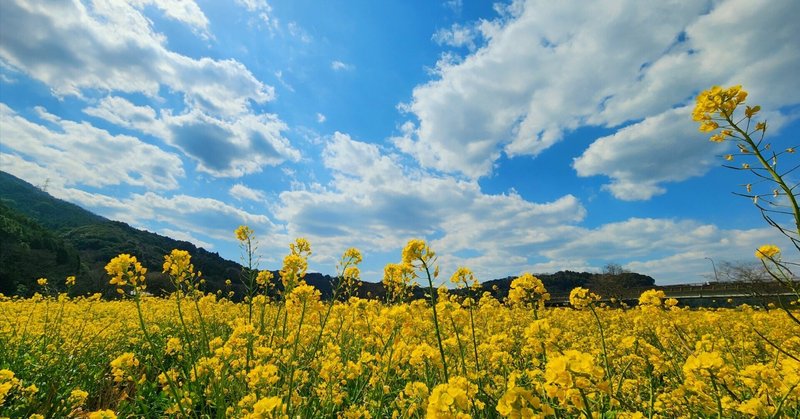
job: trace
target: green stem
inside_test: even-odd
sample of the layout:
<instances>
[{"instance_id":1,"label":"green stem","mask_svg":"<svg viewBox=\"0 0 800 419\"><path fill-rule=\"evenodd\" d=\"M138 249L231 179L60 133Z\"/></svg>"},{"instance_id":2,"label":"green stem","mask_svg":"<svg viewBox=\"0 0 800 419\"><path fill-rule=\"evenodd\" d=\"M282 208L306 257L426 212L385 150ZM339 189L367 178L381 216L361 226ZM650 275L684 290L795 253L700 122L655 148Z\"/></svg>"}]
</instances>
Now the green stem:
<instances>
[{"instance_id":1,"label":"green stem","mask_svg":"<svg viewBox=\"0 0 800 419\"><path fill-rule=\"evenodd\" d=\"M428 279L430 296L437 342L442 360L445 383L449 381L449 377L445 353L444 350L440 330L436 305L437 306L435 290L432 283L432 277L427 263L421 259L424 268Z\"/></svg>"},{"instance_id":2,"label":"green stem","mask_svg":"<svg viewBox=\"0 0 800 419\"><path fill-rule=\"evenodd\" d=\"M137 293L134 298L136 305L140 327L152 353L155 361L157 352L155 344L154 344L150 335L147 331L143 317L141 306L140 296ZM182 397L179 397L176 390L177 385L171 377L167 370L164 374L168 382L170 390L182 414L184 412L184 408L182 404Z\"/></svg>"},{"instance_id":3,"label":"green stem","mask_svg":"<svg viewBox=\"0 0 800 419\"><path fill-rule=\"evenodd\" d=\"M726 115L725 116L726 121L742 136L744 140L752 149L759 162L767 171L773 179L780 187L790 201L792 207L795 225L798 236L800 236L800 206L799 206L792 190L784 181L781 175L778 174L763 156L760 149L747 132L743 130L735 123L731 120L730 116Z\"/></svg>"}]
</instances>

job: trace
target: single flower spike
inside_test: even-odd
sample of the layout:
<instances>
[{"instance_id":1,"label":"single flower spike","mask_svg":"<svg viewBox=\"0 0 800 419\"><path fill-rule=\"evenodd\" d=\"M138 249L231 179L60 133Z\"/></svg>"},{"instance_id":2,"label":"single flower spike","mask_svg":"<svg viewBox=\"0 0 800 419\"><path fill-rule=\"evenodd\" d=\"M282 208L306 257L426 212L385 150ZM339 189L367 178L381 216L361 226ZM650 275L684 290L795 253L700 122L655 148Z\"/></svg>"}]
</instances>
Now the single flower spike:
<instances>
[{"instance_id":1,"label":"single flower spike","mask_svg":"<svg viewBox=\"0 0 800 419\"><path fill-rule=\"evenodd\" d=\"M238 240L243 242L253 238L254 231L249 227L244 225L240 225L235 231L235 235Z\"/></svg>"},{"instance_id":2,"label":"single flower spike","mask_svg":"<svg viewBox=\"0 0 800 419\"><path fill-rule=\"evenodd\" d=\"M573 307L577 309L581 309L585 308L589 306L595 302L600 300L600 296L596 294L585 288L579 287L575 287L570 293L569 299L570 303Z\"/></svg>"},{"instance_id":3,"label":"single flower spike","mask_svg":"<svg viewBox=\"0 0 800 419\"><path fill-rule=\"evenodd\" d=\"M769 244L767 245L762 245L756 250L755 255L758 259L762 259L767 258L772 260L780 258L781 249L775 245Z\"/></svg>"}]
</instances>

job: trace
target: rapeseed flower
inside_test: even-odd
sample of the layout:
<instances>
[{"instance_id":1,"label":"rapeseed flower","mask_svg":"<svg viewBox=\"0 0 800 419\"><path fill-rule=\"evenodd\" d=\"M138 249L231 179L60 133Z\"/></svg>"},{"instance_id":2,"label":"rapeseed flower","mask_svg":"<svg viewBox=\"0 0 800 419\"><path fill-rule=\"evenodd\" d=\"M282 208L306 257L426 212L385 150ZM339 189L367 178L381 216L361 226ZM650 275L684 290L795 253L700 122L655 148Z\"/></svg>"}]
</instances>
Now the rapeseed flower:
<instances>
[{"instance_id":1,"label":"rapeseed flower","mask_svg":"<svg viewBox=\"0 0 800 419\"><path fill-rule=\"evenodd\" d=\"M755 256L759 259L777 259L780 257L781 249L777 246L770 244L760 246L756 251Z\"/></svg>"},{"instance_id":2,"label":"rapeseed flower","mask_svg":"<svg viewBox=\"0 0 800 419\"><path fill-rule=\"evenodd\" d=\"M590 290L580 287L576 287L570 292L569 299L570 303L574 308L578 309L582 309L588 307L595 302L600 300L600 296L594 293L590 292Z\"/></svg>"}]
</instances>

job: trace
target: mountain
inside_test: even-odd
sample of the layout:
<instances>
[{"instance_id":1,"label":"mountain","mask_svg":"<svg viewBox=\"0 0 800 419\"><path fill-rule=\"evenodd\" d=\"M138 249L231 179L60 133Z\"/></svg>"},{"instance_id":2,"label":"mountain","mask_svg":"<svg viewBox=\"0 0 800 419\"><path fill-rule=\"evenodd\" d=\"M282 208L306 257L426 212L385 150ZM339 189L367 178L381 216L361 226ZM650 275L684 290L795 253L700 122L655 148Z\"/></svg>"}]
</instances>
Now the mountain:
<instances>
[{"instance_id":1,"label":"mountain","mask_svg":"<svg viewBox=\"0 0 800 419\"><path fill-rule=\"evenodd\" d=\"M0 268L0 294L27 296L40 289L36 282L39 277L48 278L48 288L64 291L66 276L76 275L76 285L71 292L78 294L101 292L108 296L115 296L104 269L109 260L121 253L133 254L148 270L148 291L158 294L172 289L167 277L161 273L164 256L174 248L190 252L196 270L201 271L206 282L205 289L211 292L232 290L239 297L244 296L244 287L239 279L243 266L188 242L176 240L154 233L134 228L123 222L113 221L92 213L76 205L54 197L38 187L0 170ZM305 281L320 290L324 297L331 297L335 277L318 273L307 273ZM383 296L381 284L365 283L358 295ZM233 284L229 287L224 284L228 278ZM278 279L278 271L273 271L274 277ZM282 289L278 280L275 288Z\"/></svg>"},{"instance_id":2,"label":"mountain","mask_svg":"<svg viewBox=\"0 0 800 419\"><path fill-rule=\"evenodd\" d=\"M92 213L76 205L53 197L41 189L0 170L0 275L0 292L9 295L30 295L39 289L36 280L41 277L47 278L50 289L65 290L64 279L73 274L77 278L73 293L101 292L108 296L115 295L104 269L109 260L121 253L133 254L148 270L148 290L157 294L169 291L171 287L167 277L160 273L164 256L173 249L187 250L191 255L195 269L201 271L206 281L206 290L212 292L233 290L238 297L243 295L244 288L239 279L242 268L239 264L190 243L134 228L123 222L113 221ZM553 296L569 293L573 287L582 286L607 296L624 294L630 290L653 286L654 278L636 273L624 272L613 275L566 271L538 275ZM331 296L335 278L318 273L307 273L306 281L320 290L324 298ZM483 282L483 289L500 298L507 296L512 277ZM358 292L358 296L382 298L385 294L382 284L365 282ZM413 291L415 298L425 297L424 289L418 288ZM226 287L225 279L231 279L232 287Z\"/></svg>"},{"instance_id":3,"label":"mountain","mask_svg":"<svg viewBox=\"0 0 800 419\"><path fill-rule=\"evenodd\" d=\"M195 245L131 227L125 223L106 219L68 202L53 197L44 191L5 172L0 172L0 237L2 241L0 248L0 293L28 295L37 289L36 278L47 277L52 288L63 290L65 277L72 274L77 277L75 293L98 292L111 293L104 267L110 259L121 253L128 253L137 257L149 271L148 280L152 292L170 288L167 278L160 274L164 256L174 248L189 251L196 269L202 271L207 283L207 290L212 291L225 288L225 279L232 279L234 291L241 291L238 281L241 266Z\"/></svg>"}]
</instances>

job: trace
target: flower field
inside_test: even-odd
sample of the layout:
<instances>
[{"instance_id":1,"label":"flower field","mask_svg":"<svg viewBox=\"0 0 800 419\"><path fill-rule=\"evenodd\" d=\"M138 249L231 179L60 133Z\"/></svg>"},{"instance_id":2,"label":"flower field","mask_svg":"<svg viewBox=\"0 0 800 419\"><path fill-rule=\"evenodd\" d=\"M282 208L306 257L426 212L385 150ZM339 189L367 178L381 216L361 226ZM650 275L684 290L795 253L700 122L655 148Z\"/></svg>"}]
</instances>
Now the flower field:
<instances>
[{"instance_id":1,"label":"flower field","mask_svg":"<svg viewBox=\"0 0 800 419\"><path fill-rule=\"evenodd\" d=\"M656 290L643 292L636 307L610 306L588 289L576 288L570 293L570 307L545 308L550 296L540 280L527 272L515 279L504 302L482 293L471 270L460 266L449 279L458 294L441 286L436 254L422 239L407 242L400 262L384 267L385 301L356 298L362 254L354 247L345 251L337 267L338 276L332 299L321 300L319 291L304 282L312 245L303 238L291 243L278 278L255 267L257 245L253 230L243 225L234 233L242 248L244 267L240 278L246 295L207 294L188 252L176 249L164 257L163 273L171 279L175 292L163 299L147 294L147 269L133 256L121 253L106 265L110 284L116 286L121 298L110 302L95 296L70 298L49 293L47 278L37 280L44 293L29 299L0 297L0 417L148 417L357 418L414 417L447 418L486 417L582 417L589 418L758 417L800 417L800 290L794 289L793 263L781 260L781 249L768 243L754 252L774 281L790 289L794 300L777 309L746 307L690 310ZM778 185L771 192L749 195L764 217L800 249L800 210L792 187L776 169L778 155L794 154L794 147L776 154L763 139L766 123L749 124L760 107L746 107L744 119L734 121L733 113L748 94L736 86L727 89L713 88L700 94L693 116L704 132L721 131L710 138L714 142L737 141L742 153L725 155L726 160L755 157L767 176L743 162L742 168ZM774 221L773 197L786 196L795 223L786 227ZM419 282L428 290L426 299L409 301L410 289ZM64 280L67 288L76 285L72 275Z\"/></svg>"},{"instance_id":2,"label":"flower field","mask_svg":"<svg viewBox=\"0 0 800 419\"><path fill-rule=\"evenodd\" d=\"M175 251L165 258L164 269L182 290L165 299L146 296L142 269L133 257L115 258L106 269L127 298L107 302L96 297L36 296L30 299L4 298L0 303L0 417L149 417L166 416L213 417L788 417L800 415L800 327L781 310L760 310L745 306L734 309L691 310L678 307L656 290L644 293L637 308L608 308L586 289L573 290L570 308L543 308L548 295L537 278L527 273L514 281L507 302L487 296L457 296L434 290L433 300L402 301L402 291L390 302L346 297L347 286L358 282L342 280L337 301L321 301L317 291L301 281L310 246L298 239L284 263L285 298L269 299L263 292L268 286L263 273L252 271L253 294L240 303L196 290L197 278L186 252ZM404 252L404 263L387 266L385 284L436 277L435 255L422 241L411 241ZM357 278L358 250L350 249L341 260L342 278ZM466 291L475 281L468 269L459 269L451 280Z\"/></svg>"}]
</instances>

